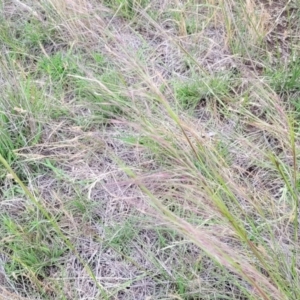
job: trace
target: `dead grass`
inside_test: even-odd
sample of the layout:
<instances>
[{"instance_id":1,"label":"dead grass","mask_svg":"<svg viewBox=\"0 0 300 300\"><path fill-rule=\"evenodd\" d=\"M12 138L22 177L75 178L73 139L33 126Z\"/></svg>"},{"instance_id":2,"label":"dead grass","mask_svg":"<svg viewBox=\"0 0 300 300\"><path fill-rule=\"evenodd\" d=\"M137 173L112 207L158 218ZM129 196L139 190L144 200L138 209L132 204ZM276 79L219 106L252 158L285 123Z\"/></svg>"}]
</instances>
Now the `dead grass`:
<instances>
[{"instance_id":1,"label":"dead grass","mask_svg":"<svg viewBox=\"0 0 300 300\"><path fill-rule=\"evenodd\" d=\"M29 1L1 1L1 55L0 80L2 95L0 102L0 152L5 168L0 167L0 233L0 280L3 299L220 299L299 299L298 199L299 195L298 138L299 108L296 104L298 69L289 65L297 57L299 48L299 30L295 20L299 14L299 7L292 1L282 5L274 1L140 1L64 1L42 0L34 3Z\"/></svg>"}]
</instances>

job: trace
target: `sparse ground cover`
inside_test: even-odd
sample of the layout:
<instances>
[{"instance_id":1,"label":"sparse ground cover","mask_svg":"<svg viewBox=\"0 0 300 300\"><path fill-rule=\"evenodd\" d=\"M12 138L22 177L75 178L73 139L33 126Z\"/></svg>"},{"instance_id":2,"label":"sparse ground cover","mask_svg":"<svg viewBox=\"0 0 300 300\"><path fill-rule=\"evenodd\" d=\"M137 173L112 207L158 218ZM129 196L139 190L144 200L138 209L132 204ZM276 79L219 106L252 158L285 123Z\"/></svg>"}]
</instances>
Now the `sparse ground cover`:
<instances>
[{"instance_id":1,"label":"sparse ground cover","mask_svg":"<svg viewBox=\"0 0 300 300\"><path fill-rule=\"evenodd\" d=\"M300 118L299 1L211 0L114 0L110 1L84 0L2 0L0 8L0 91L0 299L183 299L187 300L224 299L300 299L299 212L299 126Z\"/></svg>"}]
</instances>

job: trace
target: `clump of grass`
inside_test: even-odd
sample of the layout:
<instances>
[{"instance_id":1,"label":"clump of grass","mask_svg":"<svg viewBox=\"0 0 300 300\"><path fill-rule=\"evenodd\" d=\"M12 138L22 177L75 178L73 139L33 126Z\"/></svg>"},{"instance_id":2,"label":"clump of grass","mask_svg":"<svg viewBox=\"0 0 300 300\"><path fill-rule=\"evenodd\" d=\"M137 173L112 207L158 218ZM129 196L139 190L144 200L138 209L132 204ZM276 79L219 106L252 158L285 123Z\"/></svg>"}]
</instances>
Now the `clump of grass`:
<instances>
[{"instance_id":1,"label":"clump of grass","mask_svg":"<svg viewBox=\"0 0 300 300\"><path fill-rule=\"evenodd\" d=\"M285 93L291 94L292 93L298 91L299 82L298 82L300 71L300 66L298 62L296 61L292 61L294 62L291 62L286 65L280 66L280 65L266 72L267 76L267 77L270 81L270 86L277 92L282 94Z\"/></svg>"},{"instance_id":2,"label":"clump of grass","mask_svg":"<svg viewBox=\"0 0 300 300\"><path fill-rule=\"evenodd\" d=\"M47 276L47 274L52 266L58 267L60 259L62 255L66 250L65 245L60 245L61 241L59 237L57 237L55 232L51 232L52 228L46 225L49 225L47 220L30 220L21 224L16 223L11 217L3 215L1 218L1 231L5 234L3 238L7 237L9 242L5 243L6 253L10 253L9 261L5 266L6 274L18 281L20 281L28 276L33 276L42 282ZM51 237L52 238L47 241L47 237Z\"/></svg>"},{"instance_id":3,"label":"clump of grass","mask_svg":"<svg viewBox=\"0 0 300 300\"><path fill-rule=\"evenodd\" d=\"M125 18L130 20L134 18L139 10L142 8L146 7L149 3L149 1L147 0L114 0L112 1L104 1L104 3L116 11L116 13L120 15Z\"/></svg>"},{"instance_id":4,"label":"clump of grass","mask_svg":"<svg viewBox=\"0 0 300 300\"><path fill-rule=\"evenodd\" d=\"M231 78L230 74L218 74L220 75L215 75L210 78L209 77L201 80L201 78L194 80L193 79L188 82L175 84L175 96L178 102L182 108L191 111L195 111L195 109L201 102L218 101L220 97L226 100L230 93L230 91L236 83L233 83L234 79Z\"/></svg>"}]
</instances>

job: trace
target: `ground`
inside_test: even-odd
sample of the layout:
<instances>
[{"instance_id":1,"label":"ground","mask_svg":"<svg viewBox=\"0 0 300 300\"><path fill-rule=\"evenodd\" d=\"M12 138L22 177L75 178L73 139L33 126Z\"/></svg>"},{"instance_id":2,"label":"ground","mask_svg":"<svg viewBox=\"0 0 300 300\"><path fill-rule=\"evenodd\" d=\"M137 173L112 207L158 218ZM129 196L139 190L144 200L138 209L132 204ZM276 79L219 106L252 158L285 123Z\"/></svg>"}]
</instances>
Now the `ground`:
<instances>
[{"instance_id":1,"label":"ground","mask_svg":"<svg viewBox=\"0 0 300 300\"><path fill-rule=\"evenodd\" d=\"M83 0L0 0L0 44L1 48L0 85L0 299L183 299L187 300L224 299L299 299L299 220L298 211L299 189L299 123L300 119L299 88L300 84L299 35L300 1L208 0L115 0L109 1Z\"/></svg>"}]
</instances>

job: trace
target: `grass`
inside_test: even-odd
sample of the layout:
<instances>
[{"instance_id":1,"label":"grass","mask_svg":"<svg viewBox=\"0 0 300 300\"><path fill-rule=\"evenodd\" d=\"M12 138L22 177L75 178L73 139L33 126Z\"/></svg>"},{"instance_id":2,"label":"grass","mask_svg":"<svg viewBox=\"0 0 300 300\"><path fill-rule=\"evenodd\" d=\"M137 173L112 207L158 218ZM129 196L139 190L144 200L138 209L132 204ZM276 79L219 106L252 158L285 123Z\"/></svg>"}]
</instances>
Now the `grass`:
<instances>
[{"instance_id":1,"label":"grass","mask_svg":"<svg viewBox=\"0 0 300 300\"><path fill-rule=\"evenodd\" d=\"M299 26L297 22L300 13L297 1L282 3L275 1L185 1L61 1L45 0L37 1L0 1L0 41L1 46L0 87L0 299L182 299L186 300L211 299L299 299L299 171Z\"/></svg>"}]
</instances>

